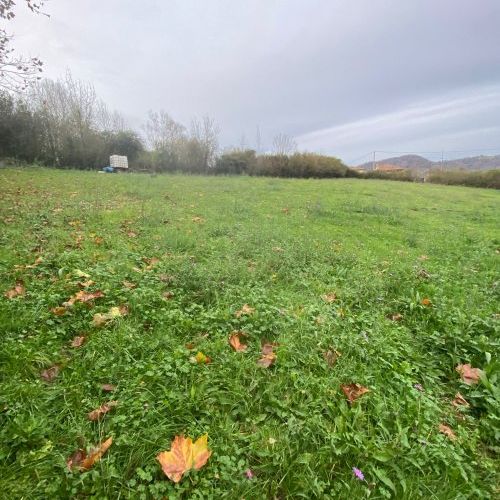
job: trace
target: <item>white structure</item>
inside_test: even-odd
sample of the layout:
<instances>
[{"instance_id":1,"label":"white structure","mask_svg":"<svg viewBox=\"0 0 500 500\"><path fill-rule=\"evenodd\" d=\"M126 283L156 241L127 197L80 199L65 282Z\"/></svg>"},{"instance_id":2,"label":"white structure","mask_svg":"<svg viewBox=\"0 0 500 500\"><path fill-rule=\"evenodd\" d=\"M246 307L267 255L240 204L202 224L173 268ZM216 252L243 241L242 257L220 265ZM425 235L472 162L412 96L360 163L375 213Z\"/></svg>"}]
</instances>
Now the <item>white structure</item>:
<instances>
[{"instance_id":1,"label":"white structure","mask_svg":"<svg viewBox=\"0 0 500 500\"><path fill-rule=\"evenodd\" d=\"M114 168L115 169L128 169L128 160L127 156L114 155L110 155L110 166Z\"/></svg>"}]
</instances>

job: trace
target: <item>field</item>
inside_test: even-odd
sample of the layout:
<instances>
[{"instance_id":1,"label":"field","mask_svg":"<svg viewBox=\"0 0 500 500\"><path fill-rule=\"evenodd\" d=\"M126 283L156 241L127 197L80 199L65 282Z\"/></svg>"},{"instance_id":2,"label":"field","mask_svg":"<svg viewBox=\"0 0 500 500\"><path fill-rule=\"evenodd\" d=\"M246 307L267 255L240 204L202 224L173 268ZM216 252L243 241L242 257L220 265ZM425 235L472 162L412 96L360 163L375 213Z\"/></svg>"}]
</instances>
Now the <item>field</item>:
<instances>
[{"instance_id":1,"label":"field","mask_svg":"<svg viewBox=\"0 0 500 500\"><path fill-rule=\"evenodd\" d=\"M499 385L498 282L500 193L491 190L371 180L280 180L267 178L127 175L99 175L95 172L30 169L0 169L0 488L3 498L142 498L195 499L380 498L477 499L498 496ZM181 433L194 439L206 434L212 454L205 465L174 483L165 476L156 458ZM87 471L69 470L66 461L79 448L88 450L112 436L111 448ZM479 380L467 385L455 368L463 363L482 370ZM350 384L370 390L350 403L341 387ZM87 414L110 400L118 403L94 422ZM248 349L235 352L227 340L237 330ZM259 365L262 343L277 344L267 348L269 367Z\"/></svg>"}]
</instances>

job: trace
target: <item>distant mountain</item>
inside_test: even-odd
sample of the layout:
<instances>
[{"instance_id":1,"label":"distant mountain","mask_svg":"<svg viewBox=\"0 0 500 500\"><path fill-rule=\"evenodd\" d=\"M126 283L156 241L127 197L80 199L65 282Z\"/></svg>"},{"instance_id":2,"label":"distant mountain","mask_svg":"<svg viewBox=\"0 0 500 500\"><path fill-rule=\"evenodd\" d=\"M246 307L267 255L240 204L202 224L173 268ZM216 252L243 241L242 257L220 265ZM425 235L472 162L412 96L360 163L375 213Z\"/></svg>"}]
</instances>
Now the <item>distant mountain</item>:
<instances>
[{"instance_id":1,"label":"distant mountain","mask_svg":"<svg viewBox=\"0 0 500 500\"><path fill-rule=\"evenodd\" d=\"M376 160L375 165L380 164L388 164L414 170L426 170L440 168L448 170L487 170L500 168L500 155L492 156L479 156L443 161L432 161L418 155L404 155L402 156ZM370 161L358 166L359 169L371 170L373 167L373 162Z\"/></svg>"}]
</instances>

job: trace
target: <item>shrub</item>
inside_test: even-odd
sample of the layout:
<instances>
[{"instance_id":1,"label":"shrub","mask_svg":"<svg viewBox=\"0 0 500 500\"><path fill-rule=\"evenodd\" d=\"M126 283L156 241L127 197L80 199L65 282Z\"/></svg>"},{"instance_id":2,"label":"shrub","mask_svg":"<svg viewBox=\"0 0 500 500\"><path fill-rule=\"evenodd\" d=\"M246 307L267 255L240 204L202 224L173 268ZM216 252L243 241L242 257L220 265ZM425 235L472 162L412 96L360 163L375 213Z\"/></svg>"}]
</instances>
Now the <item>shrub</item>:
<instances>
[{"instance_id":1,"label":"shrub","mask_svg":"<svg viewBox=\"0 0 500 500\"><path fill-rule=\"evenodd\" d=\"M475 171L471 172L459 170L460 171L431 171L426 180L427 182L451 185L459 185L477 187L500 189L500 169L494 169L496 170L480 171Z\"/></svg>"}]
</instances>

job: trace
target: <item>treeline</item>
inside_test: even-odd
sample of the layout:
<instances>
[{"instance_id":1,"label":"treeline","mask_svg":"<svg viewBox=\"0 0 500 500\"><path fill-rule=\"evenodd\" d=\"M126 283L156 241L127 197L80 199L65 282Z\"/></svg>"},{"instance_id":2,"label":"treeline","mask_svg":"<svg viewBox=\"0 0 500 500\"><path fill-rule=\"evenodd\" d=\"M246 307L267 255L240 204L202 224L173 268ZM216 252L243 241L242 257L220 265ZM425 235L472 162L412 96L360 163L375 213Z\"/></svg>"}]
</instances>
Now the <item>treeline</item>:
<instances>
[{"instance_id":1,"label":"treeline","mask_svg":"<svg viewBox=\"0 0 500 500\"><path fill-rule=\"evenodd\" d=\"M22 95L0 92L0 158L8 158L19 162L34 163L62 168L99 169L107 165L111 154L127 155L131 170L158 172L180 172L204 174L238 174L289 177L344 177L351 172L339 159L314 154L296 153L296 146L293 139L283 134L276 136L273 141L273 154L257 155L255 151L238 149L221 153L219 145L220 128L214 120L207 116L193 119L188 127L176 122L166 111L150 112L140 134L126 126L125 121L118 112L111 112L103 101L99 99L94 88L91 84L74 79L69 72L62 79L55 81L46 79L39 82Z\"/></svg>"},{"instance_id":2,"label":"treeline","mask_svg":"<svg viewBox=\"0 0 500 500\"><path fill-rule=\"evenodd\" d=\"M273 140L271 153L259 154L254 150L244 148L221 152L219 145L220 128L214 120L207 116L193 119L189 128L177 122L164 111L150 112L140 134L127 126L123 117L118 113L110 110L99 97L91 84L75 79L68 72L63 79L55 80L45 79L38 82L22 95L0 91L0 159L11 159L18 162L63 168L100 169L107 165L111 154L127 155L130 170L153 172L179 172L200 174L319 178L353 177L371 179L375 178L414 182L419 181L500 189L500 170L484 172L446 171L432 171L424 178L410 169L398 172L359 172L346 166L338 158L311 153L299 153L293 138L280 133Z\"/></svg>"}]
</instances>

